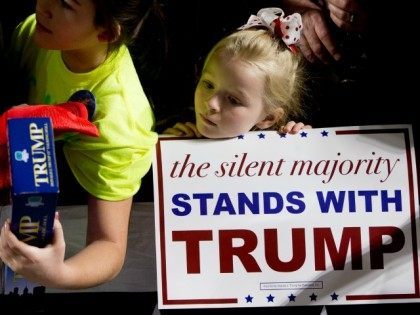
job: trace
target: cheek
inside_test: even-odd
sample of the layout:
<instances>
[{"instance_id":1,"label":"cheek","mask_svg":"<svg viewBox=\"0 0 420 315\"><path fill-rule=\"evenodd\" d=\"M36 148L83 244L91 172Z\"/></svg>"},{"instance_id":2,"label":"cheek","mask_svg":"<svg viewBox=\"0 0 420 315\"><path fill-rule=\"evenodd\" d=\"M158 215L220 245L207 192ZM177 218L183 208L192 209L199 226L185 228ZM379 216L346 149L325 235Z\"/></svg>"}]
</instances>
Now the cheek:
<instances>
[{"instance_id":1,"label":"cheek","mask_svg":"<svg viewBox=\"0 0 420 315\"><path fill-rule=\"evenodd\" d=\"M244 108L239 107L235 107L232 109L224 110L224 119L231 121L232 123L245 125L249 124L253 124L257 117L256 118L255 114Z\"/></svg>"},{"instance_id":2,"label":"cheek","mask_svg":"<svg viewBox=\"0 0 420 315\"><path fill-rule=\"evenodd\" d=\"M207 106L207 102L208 96L205 90L203 89L197 88L195 92L194 98L195 108L206 108Z\"/></svg>"},{"instance_id":3,"label":"cheek","mask_svg":"<svg viewBox=\"0 0 420 315\"><path fill-rule=\"evenodd\" d=\"M202 97L200 92L197 88L194 95L194 102L195 108L196 110L200 108L200 105L202 101Z\"/></svg>"}]
</instances>

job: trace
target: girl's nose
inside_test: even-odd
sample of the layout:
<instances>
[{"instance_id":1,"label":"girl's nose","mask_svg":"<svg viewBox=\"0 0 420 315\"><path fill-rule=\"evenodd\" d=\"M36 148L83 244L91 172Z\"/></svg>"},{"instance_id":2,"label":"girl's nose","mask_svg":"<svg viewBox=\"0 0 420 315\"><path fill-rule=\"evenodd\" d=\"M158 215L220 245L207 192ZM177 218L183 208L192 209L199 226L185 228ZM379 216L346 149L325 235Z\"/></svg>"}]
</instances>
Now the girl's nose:
<instances>
[{"instance_id":1,"label":"girl's nose","mask_svg":"<svg viewBox=\"0 0 420 315\"><path fill-rule=\"evenodd\" d=\"M52 14L50 0L38 0L36 4L36 10L37 14L41 14L44 18L51 18L52 16Z\"/></svg>"},{"instance_id":2,"label":"girl's nose","mask_svg":"<svg viewBox=\"0 0 420 315\"><path fill-rule=\"evenodd\" d=\"M220 109L219 98L217 94L213 94L208 100L207 103L208 110L210 113L214 113L219 111Z\"/></svg>"}]
</instances>

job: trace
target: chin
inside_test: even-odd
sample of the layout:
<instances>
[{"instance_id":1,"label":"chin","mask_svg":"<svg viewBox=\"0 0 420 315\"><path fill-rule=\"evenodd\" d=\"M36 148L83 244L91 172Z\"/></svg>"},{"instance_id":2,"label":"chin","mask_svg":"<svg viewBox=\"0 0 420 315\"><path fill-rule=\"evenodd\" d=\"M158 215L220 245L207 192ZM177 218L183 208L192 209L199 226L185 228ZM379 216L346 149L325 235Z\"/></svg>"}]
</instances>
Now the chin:
<instances>
[{"instance_id":1,"label":"chin","mask_svg":"<svg viewBox=\"0 0 420 315\"><path fill-rule=\"evenodd\" d=\"M33 39L36 46L40 48L47 49L52 49L51 46L51 45L48 40L45 39L44 36L43 36L37 32L35 32Z\"/></svg>"},{"instance_id":2,"label":"chin","mask_svg":"<svg viewBox=\"0 0 420 315\"><path fill-rule=\"evenodd\" d=\"M197 120L197 128L201 135L202 135L207 138L215 139L232 138L237 137L237 136L242 133L231 132L227 132L222 130L221 131L219 127L215 126L210 126L200 120Z\"/></svg>"},{"instance_id":3,"label":"chin","mask_svg":"<svg viewBox=\"0 0 420 315\"><path fill-rule=\"evenodd\" d=\"M210 130L204 126L200 125L202 124L197 124L197 128L201 135L202 135L207 138L220 138L217 136L217 132L214 130Z\"/></svg>"},{"instance_id":4,"label":"chin","mask_svg":"<svg viewBox=\"0 0 420 315\"><path fill-rule=\"evenodd\" d=\"M33 38L35 45L40 48L48 50L64 50L65 47L61 47L64 46L54 41L50 38L45 38L47 37L43 34L42 33L40 34L37 32L35 32Z\"/></svg>"},{"instance_id":5,"label":"chin","mask_svg":"<svg viewBox=\"0 0 420 315\"><path fill-rule=\"evenodd\" d=\"M198 126L198 130L204 137L212 139L216 139L231 138L235 137L238 135L233 135L218 131L219 130L209 130L205 128L199 128Z\"/></svg>"}]
</instances>

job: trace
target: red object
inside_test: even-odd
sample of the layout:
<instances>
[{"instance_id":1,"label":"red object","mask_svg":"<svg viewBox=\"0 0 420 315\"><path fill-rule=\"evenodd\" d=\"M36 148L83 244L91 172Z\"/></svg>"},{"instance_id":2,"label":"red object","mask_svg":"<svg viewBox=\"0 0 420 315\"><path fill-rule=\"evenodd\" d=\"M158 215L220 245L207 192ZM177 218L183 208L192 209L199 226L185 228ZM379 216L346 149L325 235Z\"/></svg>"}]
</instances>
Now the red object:
<instances>
[{"instance_id":1,"label":"red object","mask_svg":"<svg viewBox=\"0 0 420 315\"><path fill-rule=\"evenodd\" d=\"M25 106L25 105L13 107L3 113L0 117L0 190L10 187L10 177L7 150L7 119L12 118L23 118L46 117L51 118L55 135L67 132L76 132L84 134L88 136L98 137L99 133L97 127L88 120L88 112L84 103L78 102L67 102L62 104L52 105L33 105Z\"/></svg>"}]
</instances>

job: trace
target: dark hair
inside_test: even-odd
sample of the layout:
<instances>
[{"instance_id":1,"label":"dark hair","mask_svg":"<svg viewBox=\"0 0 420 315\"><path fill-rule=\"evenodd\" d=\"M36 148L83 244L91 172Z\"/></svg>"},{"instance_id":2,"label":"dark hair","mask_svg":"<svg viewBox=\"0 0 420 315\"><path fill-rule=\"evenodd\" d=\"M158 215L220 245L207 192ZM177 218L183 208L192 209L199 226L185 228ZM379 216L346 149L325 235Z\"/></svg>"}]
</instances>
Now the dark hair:
<instances>
[{"instance_id":1,"label":"dark hair","mask_svg":"<svg viewBox=\"0 0 420 315\"><path fill-rule=\"evenodd\" d=\"M123 44L129 45L135 38L141 26L143 21L147 16L153 7L155 0L93 0L96 9L95 20L95 24L106 28L110 39L114 38L115 40L110 43L110 50L113 50ZM118 24L121 28L121 34L117 37Z\"/></svg>"}]
</instances>

